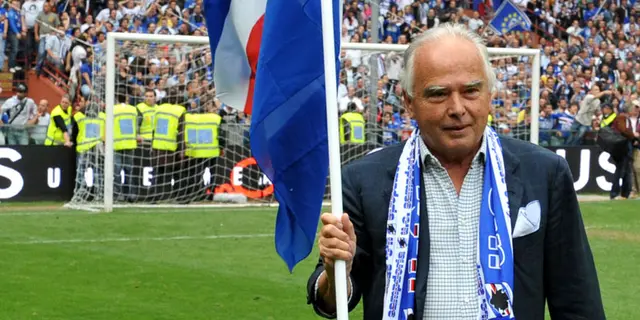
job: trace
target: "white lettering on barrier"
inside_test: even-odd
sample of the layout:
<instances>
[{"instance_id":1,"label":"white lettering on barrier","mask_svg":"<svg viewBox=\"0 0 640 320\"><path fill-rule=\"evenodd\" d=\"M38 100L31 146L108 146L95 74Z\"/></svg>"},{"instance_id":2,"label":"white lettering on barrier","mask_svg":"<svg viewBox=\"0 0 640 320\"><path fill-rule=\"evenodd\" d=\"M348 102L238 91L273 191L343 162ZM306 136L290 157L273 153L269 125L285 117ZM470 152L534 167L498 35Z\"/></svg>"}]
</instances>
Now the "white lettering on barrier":
<instances>
[{"instance_id":1,"label":"white lettering on barrier","mask_svg":"<svg viewBox=\"0 0 640 320\"><path fill-rule=\"evenodd\" d=\"M54 189L59 187L61 183L61 169L57 167L55 168L48 168L47 171L47 183L49 187L49 188Z\"/></svg>"},{"instance_id":2,"label":"white lettering on barrier","mask_svg":"<svg viewBox=\"0 0 640 320\"><path fill-rule=\"evenodd\" d=\"M24 186L24 180L21 174L17 171L11 168L6 166L0 165L0 176L4 177L10 181L9 187L2 189L0 187L0 199L9 199L19 194L22 190ZM9 148L0 148L0 159L8 159L12 162L19 161L22 157L20 153L13 149Z\"/></svg>"}]
</instances>

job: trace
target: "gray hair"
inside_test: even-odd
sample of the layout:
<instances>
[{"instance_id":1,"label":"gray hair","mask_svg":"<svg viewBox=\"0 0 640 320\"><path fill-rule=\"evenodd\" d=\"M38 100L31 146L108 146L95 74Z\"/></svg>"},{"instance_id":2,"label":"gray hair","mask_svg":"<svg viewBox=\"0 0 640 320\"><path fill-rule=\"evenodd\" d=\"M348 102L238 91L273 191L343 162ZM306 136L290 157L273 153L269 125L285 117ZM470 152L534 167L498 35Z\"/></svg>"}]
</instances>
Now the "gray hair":
<instances>
[{"instance_id":1,"label":"gray hair","mask_svg":"<svg viewBox=\"0 0 640 320\"><path fill-rule=\"evenodd\" d=\"M423 44L448 37L453 37L468 40L474 44L482 57L487 84L492 93L495 89L496 76L491 64L487 48L484 43L483 39L476 33L468 29L465 25L459 24L446 23L433 28L429 29L413 40L404 53L404 70L401 79L401 87L405 90L409 97L413 98L414 64L415 53Z\"/></svg>"}]
</instances>

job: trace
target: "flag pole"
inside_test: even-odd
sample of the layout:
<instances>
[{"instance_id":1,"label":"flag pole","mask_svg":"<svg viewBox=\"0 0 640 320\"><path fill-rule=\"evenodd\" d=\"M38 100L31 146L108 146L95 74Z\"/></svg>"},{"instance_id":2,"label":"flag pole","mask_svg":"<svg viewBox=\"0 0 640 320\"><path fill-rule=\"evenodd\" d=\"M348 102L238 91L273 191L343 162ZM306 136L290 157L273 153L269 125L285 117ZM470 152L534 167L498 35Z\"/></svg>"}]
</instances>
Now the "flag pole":
<instances>
[{"instance_id":1,"label":"flag pole","mask_svg":"<svg viewBox=\"0 0 640 320\"><path fill-rule=\"evenodd\" d=\"M338 110L337 101L336 67L335 58L336 60L334 37L334 24L333 1L339 0L320 0L321 4L323 47L327 124L330 178L330 186L332 214L339 218L342 216L343 206L342 202L341 169L339 138ZM348 308L347 285L346 263L342 260L337 260L334 265L335 273L336 306L337 320L348 320Z\"/></svg>"}]
</instances>

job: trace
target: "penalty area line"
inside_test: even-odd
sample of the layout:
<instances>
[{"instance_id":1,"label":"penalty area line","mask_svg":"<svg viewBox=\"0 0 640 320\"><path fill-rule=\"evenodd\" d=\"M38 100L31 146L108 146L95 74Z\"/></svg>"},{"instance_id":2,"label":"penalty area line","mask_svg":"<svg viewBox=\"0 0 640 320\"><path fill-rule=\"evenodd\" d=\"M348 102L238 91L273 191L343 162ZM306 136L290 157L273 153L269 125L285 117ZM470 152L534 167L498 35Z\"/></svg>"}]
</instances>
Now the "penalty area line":
<instances>
[{"instance_id":1,"label":"penalty area line","mask_svg":"<svg viewBox=\"0 0 640 320\"><path fill-rule=\"evenodd\" d=\"M274 234L232 234L228 235L219 235L197 236L185 236L163 237L130 237L114 238L92 239L44 239L20 241L4 242L0 242L0 245L26 245L49 244L62 244L85 243L98 243L121 242L161 241L170 241L193 240L205 240L228 239L245 239L260 238L273 237Z\"/></svg>"}]
</instances>

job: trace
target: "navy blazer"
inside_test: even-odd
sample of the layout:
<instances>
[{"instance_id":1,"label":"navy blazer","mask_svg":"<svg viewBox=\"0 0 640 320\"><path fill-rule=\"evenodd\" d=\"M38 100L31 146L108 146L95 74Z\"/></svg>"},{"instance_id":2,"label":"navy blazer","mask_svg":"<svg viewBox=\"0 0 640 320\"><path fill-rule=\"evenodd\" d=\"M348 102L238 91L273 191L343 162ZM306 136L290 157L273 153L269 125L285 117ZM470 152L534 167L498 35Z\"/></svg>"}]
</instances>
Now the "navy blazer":
<instances>
[{"instance_id":1,"label":"navy blazer","mask_svg":"<svg viewBox=\"0 0 640 320\"><path fill-rule=\"evenodd\" d=\"M536 232L513 239L515 276L514 291L514 312L518 320L544 320L546 298L551 315L553 320L586 319L599 320L605 318L594 261L587 238L573 184L572 174L565 160L551 151L524 141L508 138L501 138L511 216L512 227L515 227L519 209L538 199L541 209L540 228ZM385 252L387 212L397 164L404 144L385 148L346 165L342 170L344 211L349 214L357 236L357 247L351 274L353 289L349 310L353 310L362 297L364 305L364 320L380 320L383 314L386 263ZM420 223L420 238L416 290L415 319L422 319L424 308L429 270L430 253L428 219L426 201L421 201L420 214L425 220ZM308 282L308 303L313 305L318 314L322 315L320 302L315 300L315 282L324 268L320 259ZM425 190L423 180L421 190Z\"/></svg>"}]
</instances>

